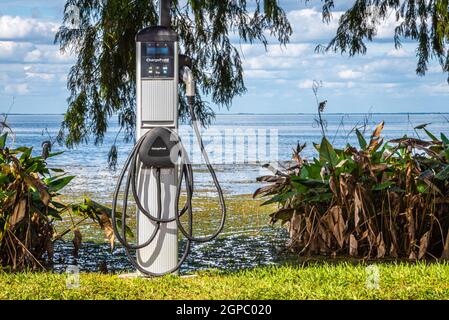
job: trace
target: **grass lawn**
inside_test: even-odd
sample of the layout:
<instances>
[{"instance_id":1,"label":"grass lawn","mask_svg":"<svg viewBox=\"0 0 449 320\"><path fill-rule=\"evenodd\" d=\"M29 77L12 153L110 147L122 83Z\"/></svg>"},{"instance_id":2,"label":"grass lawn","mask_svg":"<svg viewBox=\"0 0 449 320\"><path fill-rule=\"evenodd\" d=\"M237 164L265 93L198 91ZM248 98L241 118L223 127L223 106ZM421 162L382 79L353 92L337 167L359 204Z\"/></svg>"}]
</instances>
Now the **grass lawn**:
<instances>
[{"instance_id":1,"label":"grass lawn","mask_svg":"<svg viewBox=\"0 0 449 320\"><path fill-rule=\"evenodd\" d=\"M172 276L148 280L144 279L121 279L116 275L80 274L80 286L76 289L68 289L66 285L66 275L50 273L25 273L9 274L0 272L0 299L187 299L347 299L449 299L449 263L437 263L427 264L423 263L411 264L404 263L392 264L379 264L379 288L371 288L367 287L367 272L366 265L353 265L346 263L321 263L300 267L287 266L258 268L251 270L243 270L235 273L203 272L192 278L183 278Z\"/></svg>"}]
</instances>

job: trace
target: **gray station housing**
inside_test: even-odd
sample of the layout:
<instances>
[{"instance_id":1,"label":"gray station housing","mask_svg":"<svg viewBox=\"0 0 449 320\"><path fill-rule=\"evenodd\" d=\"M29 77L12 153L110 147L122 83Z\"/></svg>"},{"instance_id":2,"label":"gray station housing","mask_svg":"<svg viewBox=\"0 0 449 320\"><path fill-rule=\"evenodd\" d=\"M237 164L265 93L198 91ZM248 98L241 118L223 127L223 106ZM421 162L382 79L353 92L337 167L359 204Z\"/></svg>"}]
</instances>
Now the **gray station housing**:
<instances>
[{"instance_id":1,"label":"gray station housing","mask_svg":"<svg viewBox=\"0 0 449 320\"><path fill-rule=\"evenodd\" d=\"M139 127L143 130L161 126L166 127L176 128L178 120L177 118L179 71L178 45L178 34L171 29L163 26L153 27L142 29L136 36L137 64L137 95L138 121Z\"/></svg>"},{"instance_id":2,"label":"gray station housing","mask_svg":"<svg viewBox=\"0 0 449 320\"><path fill-rule=\"evenodd\" d=\"M145 210L154 215L161 211L161 219L173 219L173 222L163 224L159 227L158 223L149 220L141 211L137 209L137 236L139 245L144 244L152 235L154 231L158 230L155 239L149 245L137 250L136 255L138 266L148 272L159 273L171 270L178 264L178 234L176 221L174 221L175 213L175 202L177 186L177 167L171 160L169 156L174 146L169 137L170 130L176 131L178 124L178 97L179 73L178 34L167 26L156 26L143 29L136 36L136 74L137 120L136 131L138 139L149 132L149 137L142 146L142 151L139 155L141 166L137 183L137 193Z\"/></svg>"}]
</instances>

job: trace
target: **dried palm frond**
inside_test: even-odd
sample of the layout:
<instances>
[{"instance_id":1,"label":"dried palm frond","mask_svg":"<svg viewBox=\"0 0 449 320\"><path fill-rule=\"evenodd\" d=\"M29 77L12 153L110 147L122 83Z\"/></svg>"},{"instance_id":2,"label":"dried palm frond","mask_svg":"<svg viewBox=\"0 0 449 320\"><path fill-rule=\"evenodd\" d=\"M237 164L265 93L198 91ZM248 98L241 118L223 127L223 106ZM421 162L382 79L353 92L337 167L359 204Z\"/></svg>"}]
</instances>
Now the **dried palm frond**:
<instances>
[{"instance_id":1,"label":"dried palm frond","mask_svg":"<svg viewBox=\"0 0 449 320\"><path fill-rule=\"evenodd\" d=\"M415 128L425 130L431 141L406 137L384 143L381 134L384 127L383 122L376 127L368 143L362 133L356 130L360 148L348 145L344 150L338 150L331 145L324 136L320 144L315 146L319 154L318 158L309 161L300 156L300 145L294 150L295 170L288 170L284 172L275 172L273 176L259 178L258 181L270 184L257 190L254 196L271 196L265 203L278 203L279 210L271 214L272 222L280 221L288 224L291 236L290 247L300 254L322 253L331 255L340 254L369 258L404 257L411 259L422 259L428 257L439 257L449 260L449 140L443 133L440 140L423 126Z\"/></svg>"}]
</instances>

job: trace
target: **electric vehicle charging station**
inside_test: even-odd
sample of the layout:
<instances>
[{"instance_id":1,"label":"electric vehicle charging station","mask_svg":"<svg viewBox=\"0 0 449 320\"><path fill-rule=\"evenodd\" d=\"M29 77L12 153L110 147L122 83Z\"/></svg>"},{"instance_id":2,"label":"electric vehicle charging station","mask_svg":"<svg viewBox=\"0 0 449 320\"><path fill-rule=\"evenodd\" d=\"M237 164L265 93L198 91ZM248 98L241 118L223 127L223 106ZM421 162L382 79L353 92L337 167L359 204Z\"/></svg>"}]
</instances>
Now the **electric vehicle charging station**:
<instances>
[{"instance_id":1,"label":"electric vehicle charging station","mask_svg":"<svg viewBox=\"0 0 449 320\"><path fill-rule=\"evenodd\" d=\"M223 194L202 142L194 111L195 85L191 70L186 63L187 59L179 54L178 34L170 28L170 0L160 1L160 15L159 26L145 28L136 34L136 122L136 132L137 142L126 161L115 190L112 209L112 220L116 237L123 246L130 261L140 274L146 276L156 276L177 272L189 253L192 242L204 242L212 240L221 232L224 226L226 210ZM178 125L178 96L180 81L184 82L193 126L204 160L217 190L221 207L221 222L215 233L209 236L198 238L193 235L193 220L192 199L194 190L192 165L177 133ZM137 244L130 244L127 239L125 230L129 196L130 191L137 206L136 219L137 223L136 238ZM117 206L120 189L127 174L120 223L118 223ZM180 258L178 252L179 232L186 238L185 248ZM183 181L187 194L185 204L180 211L179 202ZM183 214L188 214L188 230L182 225L181 218ZM136 258L132 256L130 250L136 250Z\"/></svg>"}]
</instances>

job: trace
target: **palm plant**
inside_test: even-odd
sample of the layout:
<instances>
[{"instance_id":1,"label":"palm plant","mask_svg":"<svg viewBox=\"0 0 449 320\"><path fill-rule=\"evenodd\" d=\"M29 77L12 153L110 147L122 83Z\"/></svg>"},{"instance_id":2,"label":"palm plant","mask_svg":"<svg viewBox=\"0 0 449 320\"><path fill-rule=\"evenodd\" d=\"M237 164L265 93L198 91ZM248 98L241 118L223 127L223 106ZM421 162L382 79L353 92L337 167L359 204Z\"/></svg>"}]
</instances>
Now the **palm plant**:
<instances>
[{"instance_id":1,"label":"palm plant","mask_svg":"<svg viewBox=\"0 0 449 320\"><path fill-rule=\"evenodd\" d=\"M323 136L321 143L314 145L319 156L310 161L301 157L300 152L304 147L299 145L293 156L295 164L283 172L278 172L273 175L257 178L261 182L270 183L255 192L254 196L271 196L264 204L276 203L280 206L277 211L271 214L272 223L279 221L288 224L291 237L290 248L301 254L348 254L352 256L373 257L381 258L385 257L417 259L428 257L449 259L449 139L442 133L439 138L426 129L426 125L418 126L415 130L423 130L430 140L422 140L406 136L384 143L381 134L384 127L383 122L376 127L368 142L359 130L355 130L359 143L358 148L348 144L342 149L337 149Z\"/></svg>"},{"instance_id":2,"label":"palm plant","mask_svg":"<svg viewBox=\"0 0 449 320\"><path fill-rule=\"evenodd\" d=\"M48 153L48 148L43 152L43 156L33 156L31 147L22 147L11 149L7 146L8 131L0 135L0 266L6 266L13 270L22 270L28 268L44 268L52 262L54 241L59 240L68 233L73 232L75 249L80 245L81 235L77 227L83 220L90 219L97 223L105 232L112 245L114 240L108 209L88 199L82 204L70 205L65 204L60 201L60 191L73 180L74 176L67 176L62 169L47 168L46 158L56 157L59 153ZM60 234L56 233L54 227L56 222L61 220L63 214L76 215L81 219L77 221L71 217L72 225L65 231Z\"/></svg>"}]
</instances>

